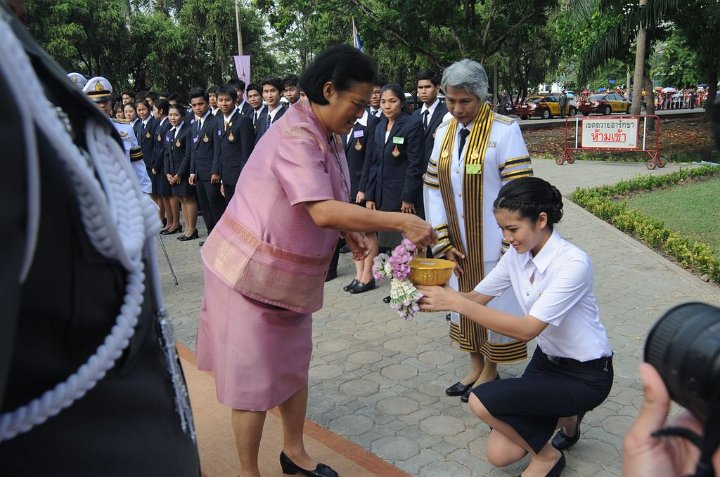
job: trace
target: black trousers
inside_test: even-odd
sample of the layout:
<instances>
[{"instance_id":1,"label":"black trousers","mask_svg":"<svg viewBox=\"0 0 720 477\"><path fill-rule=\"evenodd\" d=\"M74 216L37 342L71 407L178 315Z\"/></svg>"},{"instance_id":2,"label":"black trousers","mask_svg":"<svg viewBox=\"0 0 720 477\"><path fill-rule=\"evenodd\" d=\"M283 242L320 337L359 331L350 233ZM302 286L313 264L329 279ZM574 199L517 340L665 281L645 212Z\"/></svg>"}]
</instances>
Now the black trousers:
<instances>
[{"instance_id":1,"label":"black trousers","mask_svg":"<svg viewBox=\"0 0 720 477\"><path fill-rule=\"evenodd\" d=\"M202 211L202 216L207 228L209 234L222 215L226 206L226 202L220 192L220 184L212 184L210 180L198 180L196 183L196 189L198 200L198 204Z\"/></svg>"},{"instance_id":2,"label":"black trousers","mask_svg":"<svg viewBox=\"0 0 720 477\"><path fill-rule=\"evenodd\" d=\"M227 206L235 193L235 185L231 185L226 183L223 183L223 187L225 194L224 199Z\"/></svg>"}]
</instances>

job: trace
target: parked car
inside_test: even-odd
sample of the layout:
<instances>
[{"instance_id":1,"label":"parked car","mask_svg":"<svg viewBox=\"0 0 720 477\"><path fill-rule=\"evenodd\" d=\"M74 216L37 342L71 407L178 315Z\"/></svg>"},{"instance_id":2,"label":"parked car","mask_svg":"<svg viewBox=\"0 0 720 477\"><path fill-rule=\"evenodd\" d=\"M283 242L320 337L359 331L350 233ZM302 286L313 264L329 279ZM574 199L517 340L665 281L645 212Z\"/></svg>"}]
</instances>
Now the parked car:
<instances>
[{"instance_id":1,"label":"parked car","mask_svg":"<svg viewBox=\"0 0 720 477\"><path fill-rule=\"evenodd\" d=\"M605 115L610 115L613 113L624 113L629 114L631 105L629 101L625 100L622 95L613 93L609 94L596 94L589 97L584 101L579 104L578 109L584 116L593 113Z\"/></svg>"},{"instance_id":2,"label":"parked car","mask_svg":"<svg viewBox=\"0 0 720 477\"><path fill-rule=\"evenodd\" d=\"M557 96L551 95L552 96L535 97L531 97L522 104L516 107L515 112L523 119L527 119L534 116L546 119L550 119L554 116L559 116L561 113L559 99ZM566 115L572 116L577 114L577 107L574 102L568 98L566 102Z\"/></svg>"}]
</instances>

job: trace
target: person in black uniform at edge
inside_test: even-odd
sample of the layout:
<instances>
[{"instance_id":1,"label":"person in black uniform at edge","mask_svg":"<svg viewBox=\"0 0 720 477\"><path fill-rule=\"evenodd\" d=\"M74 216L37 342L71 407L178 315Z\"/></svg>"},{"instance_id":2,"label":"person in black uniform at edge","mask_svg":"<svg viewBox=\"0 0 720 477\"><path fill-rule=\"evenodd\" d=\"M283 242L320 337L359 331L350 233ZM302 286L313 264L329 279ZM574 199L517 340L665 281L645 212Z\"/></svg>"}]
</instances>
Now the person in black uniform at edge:
<instances>
[{"instance_id":1,"label":"person in black uniform at edge","mask_svg":"<svg viewBox=\"0 0 720 477\"><path fill-rule=\"evenodd\" d=\"M368 148L368 140L372 137L375 127L380 121L377 117L372 115L366 110L363 116L357 120L349 133L341 137L343 144L348 165L351 186L349 198L350 202L365 207L364 193L358 191L362 173L366 159L366 152ZM351 282L343 287L344 291L349 291L360 282L368 282L372 276L371 267L367 267L364 260L354 261L356 272L355 276ZM326 278L327 282L337 277L337 268L340 253L345 253L350 251L345 242L341 237L334 253Z\"/></svg>"},{"instance_id":2,"label":"person in black uniform at edge","mask_svg":"<svg viewBox=\"0 0 720 477\"><path fill-rule=\"evenodd\" d=\"M12 12L26 18L23 1L0 2L0 88L10 93L0 96L0 136L4 145L3 172L14 178L0 189L2 230L0 254L0 391L0 473L4 476L200 476L199 462L187 392L162 301L156 268L154 239L159 225L154 204L137 187L118 135L110 123L36 43ZM29 87L38 100L29 106L18 101Z\"/></svg>"},{"instance_id":3,"label":"person in black uniform at edge","mask_svg":"<svg viewBox=\"0 0 720 477\"><path fill-rule=\"evenodd\" d=\"M254 133L252 121L249 117L244 115L235 106L237 95L235 88L229 84L218 88L217 92L219 108L216 123L217 131L214 135L216 160L219 164L221 179L221 193L227 204L232 199L239 176L254 147Z\"/></svg>"}]
</instances>

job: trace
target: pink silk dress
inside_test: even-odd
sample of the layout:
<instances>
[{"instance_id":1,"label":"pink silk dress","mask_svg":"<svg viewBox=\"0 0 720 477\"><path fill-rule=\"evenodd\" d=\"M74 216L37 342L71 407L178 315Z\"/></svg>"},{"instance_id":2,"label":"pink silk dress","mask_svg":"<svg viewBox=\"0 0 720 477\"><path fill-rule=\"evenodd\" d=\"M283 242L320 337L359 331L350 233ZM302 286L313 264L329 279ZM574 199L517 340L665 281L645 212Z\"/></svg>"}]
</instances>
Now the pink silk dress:
<instances>
[{"instance_id":1,"label":"pink silk dress","mask_svg":"<svg viewBox=\"0 0 720 477\"><path fill-rule=\"evenodd\" d=\"M308 100L301 100L290 108L278 122L274 123L255 148L240 176L233 199L203 247L205 290L198 329L196 350L198 369L215 372L217 400L233 409L257 411L268 410L282 403L307 385L309 364L312 350L312 312L322 307L322 286L338 237L338 231L317 227L306 209L305 202L333 199L345 202L349 188L349 174L342 146L336 135L328 141L328 133L314 114ZM257 261L248 263L251 254Z\"/></svg>"}]
</instances>

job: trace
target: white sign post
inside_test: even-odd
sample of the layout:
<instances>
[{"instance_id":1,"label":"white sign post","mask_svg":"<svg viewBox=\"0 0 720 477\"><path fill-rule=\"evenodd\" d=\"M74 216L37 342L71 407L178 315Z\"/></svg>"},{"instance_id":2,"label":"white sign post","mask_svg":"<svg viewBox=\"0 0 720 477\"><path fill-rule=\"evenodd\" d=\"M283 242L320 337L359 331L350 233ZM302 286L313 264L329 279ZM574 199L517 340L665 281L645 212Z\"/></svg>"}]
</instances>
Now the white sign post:
<instances>
[{"instance_id":1,"label":"white sign post","mask_svg":"<svg viewBox=\"0 0 720 477\"><path fill-rule=\"evenodd\" d=\"M581 127L582 131L582 148L619 149L635 149L637 145L639 118L614 118L604 117L602 118L593 118L583 119Z\"/></svg>"}]
</instances>

